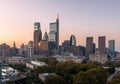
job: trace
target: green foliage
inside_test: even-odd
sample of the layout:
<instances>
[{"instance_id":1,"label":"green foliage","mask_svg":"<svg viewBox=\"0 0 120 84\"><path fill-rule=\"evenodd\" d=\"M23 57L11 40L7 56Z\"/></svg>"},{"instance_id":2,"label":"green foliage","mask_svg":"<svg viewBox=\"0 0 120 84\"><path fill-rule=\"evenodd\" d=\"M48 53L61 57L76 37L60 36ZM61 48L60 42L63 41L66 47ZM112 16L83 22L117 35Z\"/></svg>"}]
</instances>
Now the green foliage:
<instances>
[{"instance_id":1,"label":"green foliage","mask_svg":"<svg viewBox=\"0 0 120 84\"><path fill-rule=\"evenodd\" d=\"M96 79L98 82L97 84L106 84L107 80L107 72L102 68L94 68L89 70L88 69L87 73L91 73Z\"/></svg>"},{"instance_id":2,"label":"green foliage","mask_svg":"<svg viewBox=\"0 0 120 84\"><path fill-rule=\"evenodd\" d=\"M120 74L112 80L107 83L109 84L120 84Z\"/></svg>"},{"instance_id":3,"label":"green foliage","mask_svg":"<svg viewBox=\"0 0 120 84\"><path fill-rule=\"evenodd\" d=\"M26 72L27 69L25 65L21 64L13 64L9 65L9 66L22 72Z\"/></svg>"},{"instance_id":4,"label":"green foliage","mask_svg":"<svg viewBox=\"0 0 120 84\"><path fill-rule=\"evenodd\" d=\"M56 67L52 65L48 66L37 67L35 70L36 73L54 73L52 72L56 71Z\"/></svg>"},{"instance_id":5,"label":"green foliage","mask_svg":"<svg viewBox=\"0 0 120 84\"><path fill-rule=\"evenodd\" d=\"M74 78L74 80L73 84L98 84L98 82L95 77L94 75L93 77L93 74L85 72L81 72L77 74Z\"/></svg>"},{"instance_id":6,"label":"green foliage","mask_svg":"<svg viewBox=\"0 0 120 84\"><path fill-rule=\"evenodd\" d=\"M95 68L91 69L85 72L80 72L76 75L75 76L73 82L74 80L74 84L106 84L107 80L107 74L105 70L101 68Z\"/></svg>"},{"instance_id":7,"label":"green foliage","mask_svg":"<svg viewBox=\"0 0 120 84\"><path fill-rule=\"evenodd\" d=\"M115 67L111 67L107 69L106 69L108 73L109 74L113 74L115 71Z\"/></svg>"},{"instance_id":8,"label":"green foliage","mask_svg":"<svg viewBox=\"0 0 120 84\"><path fill-rule=\"evenodd\" d=\"M66 63L60 62L59 63L55 60L57 59L51 58L41 58L43 59L39 59L39 61L47 62L48 66L37 67L34 71L33 73L32 71L33 74L27 76L27 79L26 84L31 84L33 81L35 84L39 84L38 81L40 82L41 81L38 79L38 75L35 74L46 73L54 73L57 75L48 76L45 81L44 84L106 84L107 79L107 75L105 70L102 68L100 64L96 62L84 63L85 64L81 63L74 63L73 61L69 61L65 62ZM33 80L33 79L37 79L37 80Z\"/></svg>"},{"instance_id":9,"label":"green foliage","mask_svg":"<svg viewBox=\"0 0 120 84\"><path fill-rule=\"evenodd\" d=\"M33 84L31 83L38 84L43 84L43 83L39 78L38 74L34 73L32 73L28 74L28 75L25 82L27 84Z\"/></svg>"},{"instance_id":10,"label":"green foliage","mask_svg":"<svg viewBox=\"0 0 120 84\"><path fill-rule=\"evenodd\" d=\"M60 76L56 75L52 75L48 76L45 80L44 84L66 84L64 79Z\"/></svg>"},{"instance_id":11,"label":"green foliage","mask_svg":"<svg viewBox=\"0 0 120 84\"><path fill-rule=\"evenodd\" d=\"M55 65L59 62L55 59L57 58L38 58L37 60L44 62L49 65Z\"/></svg>"},{"instance_id":12,"label":"green foliage","mask_svg":"<svg viewBox=\"0 0 120 84\"><path fill-rule=\"evenodd\" d=\"M14 82L12 81L8 81L4 84L14 84Z\"/></svg>"}]
</instances>

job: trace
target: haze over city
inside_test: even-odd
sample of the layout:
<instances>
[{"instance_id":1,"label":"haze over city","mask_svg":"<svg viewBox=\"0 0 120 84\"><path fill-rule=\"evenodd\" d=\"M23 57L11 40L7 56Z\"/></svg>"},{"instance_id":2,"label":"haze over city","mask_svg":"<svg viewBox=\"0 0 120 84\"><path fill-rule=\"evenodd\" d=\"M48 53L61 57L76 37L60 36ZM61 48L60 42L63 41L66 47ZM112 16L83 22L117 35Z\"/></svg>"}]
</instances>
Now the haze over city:
<instances>
[{"instance_id":1,"label":"haze over city","mask_svg":"<svg viewBox=\"0 0 120 84\"><path fill-rule=\"evenodd\" d=\"M86 43L86 37L89 36L93 36L94 38L94 42L97 43L98 37L99 36L106 36L107 41L111 39L115 39L116 43L116 50L120 50L120 35L119 31L120 25L120 1L118 0L112 1L114 0L99 0L101 1L95 0L47 0L0 0L0 43L7 43L11 46L15 40L16 43L18 47L19 46L23 43L28 43L29 40L33 40L34 25L34 21L35 22L40 20L42 33L44 34L45 30L49 33L49 23L54 22L57 17L57 14L59 14L60 26L60 44L65 40L69 39L71 34L75 35L77 40L77 45L85 45Z\"/></svg>"}]
</instances>

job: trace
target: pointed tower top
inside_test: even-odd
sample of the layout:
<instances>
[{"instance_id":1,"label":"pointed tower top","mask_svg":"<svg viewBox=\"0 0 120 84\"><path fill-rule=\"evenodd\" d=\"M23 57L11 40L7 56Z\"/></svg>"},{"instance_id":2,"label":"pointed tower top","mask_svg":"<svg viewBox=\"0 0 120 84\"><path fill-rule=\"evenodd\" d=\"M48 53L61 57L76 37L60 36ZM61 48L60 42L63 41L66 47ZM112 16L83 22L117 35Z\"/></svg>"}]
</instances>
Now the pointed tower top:
<instances>
[{"instance_id":1,"label":"pointed tower top","mask_svg":"<svg viewBox=\"0 0 120 84\"><path fill-rule=\"evenodd\" d=\"M59 19L59 14L57 14L57 19Z\"/></svg>"},{"instance_id":2,"label":"pointed tower top","mask_svg":"<svg viewBox=\"0 0 120 84\"><path fill-rule=\"evenodd\" d=\"M14 40L13 47L16 47L16 44Z\"/></svg>"},{"instance_id":3,"label":"pointed tower top","mask_svg":"<svg viewBox=\"0 0 120 84\"><path fill-rule=\"evenodd\" d=\"M45 28L45 32L48 32L46 30L48 29Z\"/></svg>"}]
</instances>

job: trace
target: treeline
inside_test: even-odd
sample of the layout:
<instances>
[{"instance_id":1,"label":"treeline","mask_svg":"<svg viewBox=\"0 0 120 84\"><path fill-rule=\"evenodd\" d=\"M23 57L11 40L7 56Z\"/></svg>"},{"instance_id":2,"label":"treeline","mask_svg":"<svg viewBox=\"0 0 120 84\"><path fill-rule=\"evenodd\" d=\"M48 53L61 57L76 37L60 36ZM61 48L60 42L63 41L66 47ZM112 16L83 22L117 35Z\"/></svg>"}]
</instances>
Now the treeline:
<instances>
[{"instance_id":1,"label":"treeline","mask_svg":"<svg viewBox=\"0 0 120 84\"><path fill-rule=\"evenodd\" d=\"M66 63L61 62L57 62L56 59L52 58L41 58L43 59L38 59L38 60L46 62L49 65L47 66L39 67L34 70L34 73L54 73L57 75L52 75L47 77L43 83L44 84L106 84L107 82L107 74L106 70L102 68L102 67L99 63L95 62L88 63L82 64L84 63L75 63L71 61L65 62Z\"/></svg>"}]
</instances>

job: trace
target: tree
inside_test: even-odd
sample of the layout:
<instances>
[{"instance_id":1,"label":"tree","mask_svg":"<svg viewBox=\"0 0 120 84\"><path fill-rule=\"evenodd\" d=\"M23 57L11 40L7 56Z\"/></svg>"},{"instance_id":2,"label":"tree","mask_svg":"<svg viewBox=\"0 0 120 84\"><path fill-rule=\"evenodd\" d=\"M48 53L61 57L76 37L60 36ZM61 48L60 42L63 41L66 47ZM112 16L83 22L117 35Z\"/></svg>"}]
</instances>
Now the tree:
<instances>
[{"instance_id":1,"label":"tree","mask_svg":"<svg viewBox=\"0 0 120 84\"><path fill-rule=\"evenodd\" d=\"M25 82L25 84L33 84L31 83L36 84L43 84L43 83L39 78L38 74L34 73L31 73L27 75Z\"/></svg>"},{"instance_id":2,"label":"tree","mask_svg":"<svg viewBox=\"0 0 120 84\"><path fill-rule=\"evenodd\" d=\"M98 84L98 82L95 77L94 75L93 77L93 74L85 72L81 71L83 72L81 72L76 75L75 76L73 80L73 84Z\"/></svg>"},{"instance_id":3,"label":"tree","mask_svg":"<svg viewBox=\"0 0 120 84\"><path fill-rule=\"evenodd\" d=\"M120 73L119 75L107 83L110 84L120 84Z\"/></svg>"},{"instance_id":4,"label":"tree","mask_svg":"<svg viewBox=\"0 0 120 84\"><path fill-rule=\"evenodd\" d=\"M87 71L87 73L89 73L93 74L93 76L97 79L98 83L96 84L106 84L107 80L107 72L102 68L94 68Z\"/></svg>"},{"instance_id":5,"label":"tree","mask_svg":"<svg viewBox=\"0 0 120 84\"><path fill-rule=\"evenodd\" d=\"M64 79L60 76L56 75L52 75L48 76L45 80L44 84L66 84Z\"/></svg>"},{"instance_id":6,"label":"tree","mask_svg":"<svg viewBox=\"0 0 120 84\"><path fill-rule=\"evenodd\" d=\"M12 81L8 81L4 84L14 84L14 82Z\"/></svg>"},{"instance_id":7,"label":"tree","mask_svg":"<svg viewBox=\"0 0 120 84\"><path fill-rule=\"evenodd\" d=\"M49 65L55 65L59 62L55 59L57 58L38 58L38 60L44 62Z\"/></svg>"}]
</instances>

